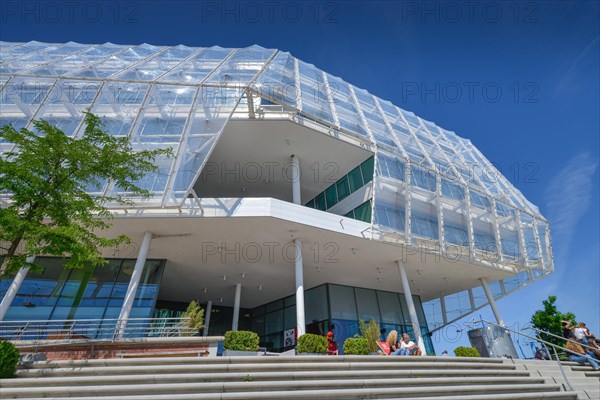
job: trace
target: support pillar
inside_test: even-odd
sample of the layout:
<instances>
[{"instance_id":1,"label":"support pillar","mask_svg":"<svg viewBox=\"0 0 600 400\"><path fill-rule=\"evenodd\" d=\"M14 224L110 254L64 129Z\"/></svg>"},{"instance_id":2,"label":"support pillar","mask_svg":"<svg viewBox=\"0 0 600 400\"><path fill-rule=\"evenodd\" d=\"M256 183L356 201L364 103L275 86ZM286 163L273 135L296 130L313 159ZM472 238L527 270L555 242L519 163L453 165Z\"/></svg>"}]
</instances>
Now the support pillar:
<instances>
[{"instance_id":1,"label":"support pillar","mask_svg":"<svg viewBox=\"0 0 600 400\"><path fill-rule=\"evenodd\" d=\"M295 245L295 270L296 292L296 320L297 336L299 337L305 333L306 333L305 320L304 288L303 279L303 270L302 247L301 240L297 239L294 241Z\"/></svg>"},{"instance_id":2,"label":"support pillar","mask_svg":"<svg viewBox=\"0 0 600 400\"><path fill-rule=\"evenodd\" d=\"M405 267L403 262L397 259L396 263L398 267L400 275L404 293L415 338L416 343L421 351L422 355L426 355L427 353L425 348L423 339L421 334L420 325L418 319L411 292L408 279L406 274Z\"/></svg>"},{"instance_id":3,"label":"support pillar","mask_svg":"<svg viewBox=\"0 0 600 400\"><path fill-rule=\"evenodd\" d=\"M233 312L232 327L232 331L236 331L238 330L239 318L240 304L241 298L241 284L239 283L235 285L235 289L234 306Z\"/></svg>"},{"instance_id":4,"label":"support pillar","mask_svg":"<svg viewBox=\"0 0 600 400\"><path fill-rule=\"evenodd\" d=\"M125 332L125 328L130 314L140 281L152 238L153 238L153 232L145 232L143 239L129 284L121 310L119 315L117 337L122 338Z\"/></svg>"},{"instance_id":5,"label":"support pillar","mask_svg":"<svg viewBox=\"0 0 600 400\"><path fill-rule=\"evenodd\" d=\"M492 293L489 287L488 282L486 278L480 278L483 288L490 306L497 322L497 324L504 327L505 325L502 318L496 305L496 303Z\"/></svg>"},{"instance_id":6,"label":"support pillar","mask_svg":"<svg viewBox=\"0 0 600 400\"><path fill-rule=\"evenodd\" d=\"M298 155L291 155L292 163L292 184L293 204L301 204L301 174Z\"/></svg>"},{"instance_id":7,"label":"support pillar","mask_svg":"<svg viewBox=\"0 0 600 400\"><path fill-rule=\"evenodd\" d=\"M1 322L4 318L14 299L30 268L28 267L21 267L15 276L12 282L0 303L0 320ZM33 263L35 259L35 256L26 258L26 262Z\"/></svg>"},{"instance_id":8,"label":"support pillar","mask_svg":"<svg viewBox=\"0 0 600 400\"><path fill-rule=\"evenodd\" d=\"M209 327L210 323L210 319L212 310L212 300L208 300L205 312L205 320L203 332L203 336L208 336Z\"/></svg>"}]
</instances>

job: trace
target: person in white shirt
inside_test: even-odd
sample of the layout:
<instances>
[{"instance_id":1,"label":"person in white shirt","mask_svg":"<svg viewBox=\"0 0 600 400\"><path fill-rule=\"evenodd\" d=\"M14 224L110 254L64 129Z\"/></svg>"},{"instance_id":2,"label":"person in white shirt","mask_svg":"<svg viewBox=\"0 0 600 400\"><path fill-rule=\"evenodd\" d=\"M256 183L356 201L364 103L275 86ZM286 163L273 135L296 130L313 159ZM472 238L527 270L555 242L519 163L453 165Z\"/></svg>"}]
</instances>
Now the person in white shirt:
<instances>
[{"instance_id":1,"label":"person in white shirt","mask_svg":"<svg viewBox=\"0 0 600 400\"><path fill-rule=\"evenodd\" d=\"M589 334L585 324L586 323L580 322L574 330L574 334L576 339L580 342L586 345L588 345L588 336Z\"/></svg>"},{"instance_id":2,"label":"person in white shirt","mask_svg":"<svg viewBox=\"0 0 600 400\"><path fill-rule=\"evenodd\" d=\"M414 350L417 347L415 343L411 341L409 335L405 332L402 337L402 341L400 343L399 355L411 355L411 354Z\"/></svg>"}]
</instances>

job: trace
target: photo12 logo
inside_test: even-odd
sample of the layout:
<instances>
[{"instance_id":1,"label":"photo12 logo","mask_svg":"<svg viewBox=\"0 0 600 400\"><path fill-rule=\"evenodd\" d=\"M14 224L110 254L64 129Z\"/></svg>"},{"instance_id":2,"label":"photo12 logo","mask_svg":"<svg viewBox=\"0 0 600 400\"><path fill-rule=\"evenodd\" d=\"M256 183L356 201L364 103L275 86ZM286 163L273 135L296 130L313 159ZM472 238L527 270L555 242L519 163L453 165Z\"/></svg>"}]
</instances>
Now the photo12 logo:
<instances>
[{"instance_id":1,"label":"photo12 logo","mask_svg":"<svg viewBox=\"0 0 600 400\"><path fill-rule=\"evenodd\" d=\"M38 1L0 1L0 22L5 23L17 23L21 24L34 23L63 23L72 24L84 22L89 23L139 23L140 5L138 1L52 1L40 0Z\"/></svg>"},{"instance_id":2,"label":"photo12 logo","mask_svg":"<svg viewBox=\"0 0 600 400\"><path fill-rule=\"evenodd\" d=\"M202 263L213 262L243 264L269 263L271 264L281 262L293 263L297 260L296 245L294 241L284 242L237 242L229 243L212 241L210 242L202 242L200 247ZM317 264L334 264L338 263L339 246L336 242L313 243L303 243L302 247L304 255L298 256L310 262Z\"/></svg>"},{"instance_id":3,"label":"photo12 logo","mask_svg":"<svg viewBox=\"0 0 600 400\"><path fill-rule=\"evenodd\" d=\"M311 2L305 1L201 1L201 23L266 23L270 24L279 23L290 23L307 22L333 24L339 22L340 3L329 1L323 2L317 1Z\"/></svg>"},{"instance_id":4,"label":"photo12 logo","mask_svg":"<svg viewBox=\"0 0 600 400\"><path fill-rule=\"evenodd\" d=\"M402 1L401 6L401 15L400 22L405 23L465 23L469 24L482 23L498 23L502 21L508 21L514 23L525 23L530 24L539 23L540 6L539 2L495 1Z\"/></svg>"},{"instance_id":5,"label":"photo12 logo","mask_svg":"<svg viewBox=\"0 0 600 400\"><path fill-rule=\"evenodd\" d=\"M508 102L525 104L540 103L539 95L540 89L538 84L532 81L503 83L495 81L478 82L474 81L454 82L439 82L410 81L401 83L401 94L402 102L415 101L419 101L422 103L466 103L470 104L477 103L491 103Z\"/></svg>"}]
</instances>

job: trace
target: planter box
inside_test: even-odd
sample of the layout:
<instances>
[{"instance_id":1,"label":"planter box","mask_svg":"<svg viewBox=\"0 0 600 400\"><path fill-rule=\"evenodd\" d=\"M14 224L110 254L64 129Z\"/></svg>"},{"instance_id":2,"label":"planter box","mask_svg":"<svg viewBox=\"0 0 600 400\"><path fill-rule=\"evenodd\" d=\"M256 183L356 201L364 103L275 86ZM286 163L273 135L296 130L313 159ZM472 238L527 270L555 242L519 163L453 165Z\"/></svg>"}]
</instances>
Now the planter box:
<instances>
[{"instance_id":1,"label":"planter box","mask_svg":"<svg viewBox=\"0 0 600 400\"><path fill-rule=\"evenodd\" d=\"M229 350L224 350L222 356L226 357L231 356L256 356L261 355L263 354L256 351L249 351Z\"/></svg>"}]
</instances>

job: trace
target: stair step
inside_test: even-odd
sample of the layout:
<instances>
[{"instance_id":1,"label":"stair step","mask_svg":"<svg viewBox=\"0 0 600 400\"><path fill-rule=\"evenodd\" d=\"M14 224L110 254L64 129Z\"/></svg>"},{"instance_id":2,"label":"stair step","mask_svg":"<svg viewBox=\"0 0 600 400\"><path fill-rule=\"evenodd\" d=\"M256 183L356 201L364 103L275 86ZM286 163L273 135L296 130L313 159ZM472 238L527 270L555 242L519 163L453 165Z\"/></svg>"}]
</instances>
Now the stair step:
<instances>
[{"instance_id":1,"label":"stair step","mask_svg":"<svg viewBox=\"0 0 600 400\"><path fill-rule=\"evenodd\" d=\"M301 363L295 364L291 363L275 364L277 363L263 364L250 363L244 364L209 364L171 365L167 366L159 364L155 365L148 365L143 367L127 365L123 366L89 367L78 366L61 368L37 369L19 369L16 374L20 377L70 375L83 376L134 374L149 374L163 373L168 371L172 373L214 372L277 371L312 370L316 371L331 370L377 370L384 371L392 367L389 362L362 362L333 363L325 365L319 362ZM490 365L474 363L441 363L415 362L405 363L400 362L392 364L394 369L452 369L515 370L514 365L504 364Z\"/></svg>"},{"instance_id":2,"label":"stair step","mask_svg":"<svg viewBox=\"0 0 600 400\"><path fill-rule=\"evenodd\" d=\"M582 400L593 399L591 400L596 400L600 399L600 390L596 389L598 390L577 390L578 398L578 399Z\"/></svg>"},{"instance_id":3,"label":"stair step","mask_svg":"<svg viewBox=\"0 0 600 400\"><path fill-rule=\"evenodd\" d=\"M247 363L276 364L291 363L296 364L317 362L321 364L327 363L368 362L372 361L394 363L419 363L426 362L431 363L476 364L497 366L504 364L502 359L464 357L431 357L415 356L411 357L369 356L281 356L274 357L260 356L249 356L247 357L170 357L148 358L102 359L76 360L58 360L34 362L28 369L41 369L71 367L126 365L160 365L176 364L180 365L187 364L234 364Z\"/></svg>"},{"instance_id":4,"label":"stair step","mask_svg":"<svg viewBox=\"0 0 600 400\"><path fill-rule=\"evenodd\" d=\"M517 394L512 393L506 394L489 394L467 395L455 396L451 395L447 396L424 397L402 398L401 400L477 400L544 400L548 399L561 400L578 400L577 393L575 392L557 392L552 392L519 393ZM391 397L385 400L400 400L399 398L392 399Z\"/></svg>"},{"instance_id":5,"label":"stair step","mask_svg":"<svg viewBox=\"0 0 600 400\"><path fill-rule=\"evenodd\" d=\"M393 398L404 399L414 397L445 395L450 398L464 399L466 395L476 395L483 393L490 395L514 392L516 388L521 396L513 398L524 398L522 394L540 392L536 394L548 392L557 392L561 389L560 385L530 384L518 385L518 389L512 385L463 385L451 387L452 396L448 396L449 387L443 386L426 386L410 387L342 389L298 390L271 391L207 393L183 393L155 394L155 385L151 387L152 394L138 394L109 396L102 390L106 387L98 387L98 396L80 396L78 392L62 392L60 396L51 397L47 395L38 398L24 397L16 397L9 392L3 394L3 398L51 399L69 398L73 400L88 400L94 397L100 397L106 400L237 400L262 400L285 399L321 400L326 399L348 399L365 398L376 399ZM148 391L148 386L141 392ZM496 396L492 398L498 399L500 397ZM253 383L246 382L249 386Z\"/></svg>"},{"instance_id":6,"label":"stair step","mask_svg":"<svg viewBox=\"0 0 600 400\"><path fill-rule=\"evenodd\" d=\"M241 381L249 374L245 372L233 372L227 373L219 372L213 373L171 374L167 367L163 374L132 375L80 376L62 376L4 379L0 383L0 387L20 387L34 385L52 386L63 385L68 385L72 386L94 384L111 383L117 384L134 382L139 383L149 383L160 382L164 383L213 381ZM467 377L471 376L484 377L530 377L528 371L504 370L473 370L465 369L461 370L443 369L419 370L385 369L385 378L401 379L423 377ZM251 375L254 380L280 380L321 379L327 378L340 379L373 378L382 378L382 372L361 370L355 371L326 371L290 371L255 372Z\"/></svg>"},{"instance_id":7,"label":"stair step","mask_svg":"<svg viewBox=\"0 0 600 400\"><path fill-rule=\"evenodd\" d=\"M416 386L427 387L432 387L444 385L448 386L487 385L509 385L513 388L518 385L537 384L543 384L543 379L524 377L459 377L455 378L433 378L387 379L367 379L309 380L242 382L210 382L178 383L153 383L152 388L152 393L180 393L199 392L203 393L214 392L245 392L275 390L282 391L287 390L292 391L296 390L300 391L322 389L376 388L395 387L401 386L405 388ZM112 385L36 387L3 388L2 393L3 397L26 395L82 395L91 396L101 393L105 395L121 395L143 393L149 386L145 384L126 384L116 385Z\"/></svg>"}]
</instances>

